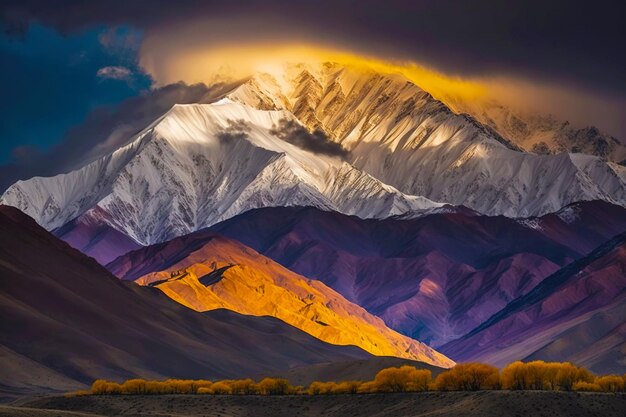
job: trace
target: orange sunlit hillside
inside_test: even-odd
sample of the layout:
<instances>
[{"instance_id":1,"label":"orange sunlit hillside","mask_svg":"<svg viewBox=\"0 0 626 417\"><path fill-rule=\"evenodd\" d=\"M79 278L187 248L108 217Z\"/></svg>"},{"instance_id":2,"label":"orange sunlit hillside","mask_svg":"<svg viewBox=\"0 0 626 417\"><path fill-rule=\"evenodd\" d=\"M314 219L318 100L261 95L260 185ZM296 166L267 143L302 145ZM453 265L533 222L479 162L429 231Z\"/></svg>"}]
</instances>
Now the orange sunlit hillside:
<instances>
[{"instance_id":1,"label":"orange sunlit hillside","mask_svg":"<svg viewBox=\"0 0 626 417\"><path fill-rule=\"evenodd\" d=\"M177 302L198 311L206 311L223 308L247 315L263 316L267 315L276 317L324 341L338 345L355 345L375 355L400 357L421 361L445 368L452 366L453 362L429 347L388 328L381 319L372 315L362 308L348 301L342 296L319 281L310 280L287 269L238 242L218 236L214 236L186 258L162 271L147 274L136 281L141 284L155 286Z\"/></svg>"}]
</instances>

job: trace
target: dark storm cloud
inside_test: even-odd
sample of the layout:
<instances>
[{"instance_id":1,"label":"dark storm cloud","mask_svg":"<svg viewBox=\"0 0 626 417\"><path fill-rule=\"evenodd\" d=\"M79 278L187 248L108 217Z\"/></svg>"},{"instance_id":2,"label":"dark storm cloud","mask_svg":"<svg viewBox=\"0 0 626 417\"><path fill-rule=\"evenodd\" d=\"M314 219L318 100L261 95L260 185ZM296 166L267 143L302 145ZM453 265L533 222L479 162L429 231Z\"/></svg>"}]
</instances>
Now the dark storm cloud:
<instances>
[{"instance_id":1,"label":"dark storm cloud","mask_svg":"<svg viewBox=\"0 0 626 417\"><path fill-rule=\"evenodd\" d=\"M19 146L13 150L14 162L0 167L0 193L17 180L38 176L47 176L69 171L123 146L129 139L170 109L175 104L198 103L212 102L230 89L232 85L216 85L209 88L203 84L189 85L178 83L149 91L136 97L130 98L115 106L102 106L91 112L83 123L69 130L58 145L43 153L37 147Z\"/></svg>"},{"instance_id":2,"label":"dark storm cloud","mask_svg":"<svg viewBox=\"0 0 626 417\"><path fill-rule=\"evenodd\" d=\"M570 84L585 88L617 94L626 93L626 56L623 52L626 35L624 22L626 18L623 2L600 0L590 2L558 0L553 1L537 0L515 1L491 0L468 1L452 0L379 1L367 0L300 1L294 0L220 1L178 0L124 1L112 0L102 2L31 0L6 0L0 7L8 31L19 34L32 20L53 26L63 31L71 31L99 24L112 25L131 25L149 31L188 20L251 17L256 19L247 35L251 37L270 32L287 37L295 34L313 41L333 42L337 45L392 58L411 59L434 66L440 70L467 75L502 73ZM244 39L246 34L239 33L232 35Z\"/></svg>"},{"instance_id":3,"label":"dark storm cloud","mask_svg":"<svg viewBox=\"0 0 626 417\"><path fill-rule=\"evenodd\" d=\"M217 136L220 142L225 144L230 143L241 140L245 140L248 136L251 129L245 120L242 119L238 120L229 120L229 125L223 130L217 134Z\"/></svg>"},{"instance_id":4,"label":"dark storm cloud","mask_svg":"<svg viewBox=\"0 0 626 417\"><path fill-rule=\"evenodd\" d=\"M283 140L301 148L315 153L344 158L348 155L348 151L343 148L340 144L331 141L323 131L318 129L310 132L304 127L295 121L290 119L281 119L276 127L275 125L270 132Z\"/></svg>"}]
</instances>

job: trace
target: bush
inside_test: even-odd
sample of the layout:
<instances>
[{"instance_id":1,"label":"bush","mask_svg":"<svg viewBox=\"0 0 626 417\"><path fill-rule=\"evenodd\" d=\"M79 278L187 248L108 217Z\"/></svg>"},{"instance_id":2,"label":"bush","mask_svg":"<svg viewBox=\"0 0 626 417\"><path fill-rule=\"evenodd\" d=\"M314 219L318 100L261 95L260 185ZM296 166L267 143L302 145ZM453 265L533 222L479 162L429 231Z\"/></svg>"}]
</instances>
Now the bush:
<instances>
[{"instance_id":1,"label":"bush","mask_svg":"<svg viewBox=\"0 0 626 417\"><path fill-rule=\"evenodd\" d=\"M334 393L341 394L356 394L363 382L359 381L344 381L339 383L337 383L335 388Z\"/></svg>"},{"instance_id":2,"label":"bush","mask_svg":"<svg viewBox=\"0 0 626 417\"><path fill-rule=\"evenodd\" d=\"M501 382L502 388L510 390L526 390L529 385L529 380L527 372L526 364L520 361L516 361L508 365L503 369L501 378Z\"/></svg>"},{"instance_id":3,"label":"bush","mask_svg":"<svg viewBox=\"0 0 626 417\"><path fill-rule=\"evenodd\" d=\"M234 380L226 382L230 385L233 394L247 395L256 394L257 390L255 383L252 379L246 379L242 380Z\"/></svg>"},{"instance_id":4,"label":"bush","mask_svg":"<svg viewBox=\"0 0 626 417\"><path fill-rule=\"evenodd\" d=\"M556 374L556 382L560 390L569 391L573 390L573 385L577 382L581 382L594 383L594 376L588 371L586 369L577 367L570 363L566 362L567 363L561 363Z\"/></svg>"},{"instance_id":5,"label":"bush","mask_svg":"<svg viewBox=\"0 0 626 417\"><path fill-rule=\"evenodd\" d=\"M106 380L96 380L92 385L91 392L96 395L116 395L122 393L121 385L117 383L105 381Z\"/></svg>"},{"instance_id":6,"label":"bush","mask_svg":"<svg viewBox=\"0 0 626 417\"><path fill-rule=\"evenodd\" d=\"M574 391L593 392L597 392L601 391L601 387L598 385L599 384L580 381L574 383L572 387Z\"/></svg>"},{"instance_id":7,"label":"bush","mask_svg":"<svg viewBox=\"0 0 626 417\"><path fill-rule=\"evenodd\" d=\"M624 379L617 375L606 375L608 376L597 377L595 383L599 386L602 391L607 392L619 392L624 391L625 387Z\"/></svg>"},{"instance_id":8,"label":"bush","mask_svg":"<svg viewBox=\"0 0 626 417\"><path fill-rule=\"evenodd\" d=\"M132 379L128 380L121 384L121 392L124 394L146 394L146 381L142 379Z\"/></svg>"},{"instance_id":9,"label":"bush","mask_svg":"<svg viewBox=\"0 0 626 417\"><path fill-rule=\"evenodd\" d=\"M472 391L492 389L500 389L500 379L499 370L493 366L479 363L458 364L451 369L440 374L435 381L435 386L438 390L445 391Z\"/></svg>"},{"instance_id":10,"label":"bush","mask_svg":"<svg viewBox=\"0 0 626 417\"><path fill-rule=\"evenodd\" d=\"M503 370L501 380L503 389L520 390L554 390L558 389L568 391L572 390L574 385L578 382L594 383L594 375L584 368L574 366L570 363L548 363L541 361L535 361L527 363L517 361L506 366Z\"/></svg>"},{"instance_id":11,"label":"bush","mask_svg":"<svg viewBox=\"0 0 626 417\"><path fill-rule=\"evenodd\" d=\"M336 389L336 382L321 382L315 381L310 384L306 392L310 395L322 395L329 394L333 393Z\"/></svg>"},{"instance_id":12,"label":"bush","mask_svg":"<svg viewBox=\"0 0 626 417\"><path fill-rule=\"evenodd\" d=\"M622 392L626 387L626 376L610 375L596 377L586 369L569 363L534 361L526 363L517 360L504 368L501 375L496 367L480 363L459 364L442 373L433 381L431 371L408 366L386 368L378 372L372 381L313 382L305 389L299 386L291 386L287 380L282 378L265 378L256 384L252 379L226 380L219 381L170 379L163 381L148 381L136 378L128 380L121 384L100 379L94 381L90 391L78 391L67 396L88 395L117 395L176 394L293 395L305 393L312 395L346 394L388 392L409 392L433 390L448 391L471 391L497 389L522 390L545 390Z\"/></svg>"},{"instance_id":13,"label":"bush","mask_svg":"<svg viewBox=\"0 0 626 417\"><path fill-rule=\"evenodd\" d=\"M371 393L376 392L375 389L375 385L374 381L363 382L358 388L357 391L359 393Z\"/></svg>"},{"instance_id":14,"label":"bush","mask_svg":"<svg viewBox=\"0 0 626 417\"><path fill-rule=\"evenodd\" d=\"M215 382L209 389L208 387L209 393L214 394L222 395L231 394L232 390L231 386L224 382L219 381L221 382Z\"/></svg>"},{"instance_id":15,"label":"bush","mask_svg":"<svg viewBox=\"0 0 626 417\"><path fill-rule=\"evenodd\" d=\"M286 379L280 378L266 378L257 383L257 390L259 394L264 395L284 395L288 394L290 387L289 383Z\"/></svg>"},{"instance_id":16,"label":"bush","mask_svg":"<svg viewBox=\"0 0 626 417\"><path fill-rule=\"evenodd\" d=\"M379 392L397 392L420 391L424 391L428 390L428 386L432 379L431 371L427 370L419 370L411 366L403 366L398 368L393 367L382 370L376 374L374 381L374 388Z\"/></svg>"}]
</instances>

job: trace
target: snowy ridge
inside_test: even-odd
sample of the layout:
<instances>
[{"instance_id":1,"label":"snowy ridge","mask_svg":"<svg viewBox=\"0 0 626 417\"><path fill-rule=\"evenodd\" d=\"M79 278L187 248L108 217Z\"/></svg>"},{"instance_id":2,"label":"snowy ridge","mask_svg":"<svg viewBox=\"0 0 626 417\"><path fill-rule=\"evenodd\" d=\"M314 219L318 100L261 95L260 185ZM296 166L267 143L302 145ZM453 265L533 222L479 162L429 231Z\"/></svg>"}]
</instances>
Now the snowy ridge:
<instances>
[{"instance_id":1,"label":"snowy ridge","mask_svg":"<svg viewBox=\"0 0 626 417\"><path fill-rule=\"evenodd\" d=\"M442 205L463 206L480 213L526 218L554 212L576 201L599 200L626 206L626 167L586 154L539 155L520 151L518 147L470 116L456 113L402 76L383 74L366 69L328 63L317 65L290 64L277 73L253 75L214 104L177 105L118 150L75 171L49 178L35 178L12 185L0 199L0 203L18 207L51 231L78 217L90 224L106 223L141 244L152 244L211 225L251 209L270 206L311 206L366 218L397 216L413 217L451 208ZM275 130L282 120L289 120L323 132L347 152L340 157L306 150L281 139Z\"/></svg>"},{"instance_id":2,"label":"snowy ridge","mask_svg":"<svg viewBox=\"0 0 626 417\"><path fill-rule=\"evenodd\" d=\"M465 101L450 97L442 98L459 112L471 114L484 124L491 127L526 151L541 154L553 154L566 152L581 153L598 156L609 161L619 163L626 164L626 145L614 137L602 132L597 128L593 126L578 128L566 121L560 121L551 115L536 114L514 110L495 101L482 102L478 101L474 102Z\"/></svg>"},{"instance_id":3,"label":"snowy ridge","mask_svg":"<svg viewBox=\"0 0 626 417\"><path fill-rule=\"evenodd\" d=\"M80 216L93 221L102 221L144 245L159 242L206 227L253 208L272 206L311 206L364 217L383 217L441 206L425 198L406 195L335 157L307 151L276 137L271 131L283 119L294 119L290 112L257 110L247 106L223 100L211 105L176 105L164 116L137 136L129 145L76 171L49 178L36 178L14 184L2 197L2 202L19 208L51 231Z\"/></svg>"},{"instance_id":4,"label":"snowy ridge","mask_svg":"<svg viewBox=\"0 0 626 417\"><path fill-rule=\"evenodd\" d=\"M422 195L430 199L454 205L463 205L485 214L527 217L545 214L577 201L598 199L621 205L626 205L626 169L595 156L578 154L540 155L522 152L516 146L467 115L456 114L429 94L399 75L385 75L371 71L332 64L318 66L292 65L271 76L264 74L252 78L229 95L233 100L262 108L288 109L310 128L322 128L334 140L350 151L348 159L354 166L409 195Z\"/></svg>"}]
</instances>

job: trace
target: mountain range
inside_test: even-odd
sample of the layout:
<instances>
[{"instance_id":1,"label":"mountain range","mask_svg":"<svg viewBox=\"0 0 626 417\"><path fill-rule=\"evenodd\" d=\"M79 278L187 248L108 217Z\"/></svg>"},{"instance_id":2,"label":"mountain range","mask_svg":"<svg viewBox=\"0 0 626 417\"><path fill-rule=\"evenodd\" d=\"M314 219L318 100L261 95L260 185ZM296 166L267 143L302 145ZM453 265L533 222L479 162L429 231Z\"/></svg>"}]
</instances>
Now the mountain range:
<instances>
[{"instance_id":1,"label":"mountain range","mask_svg":"<svg viewBox=\"0 0 626 417\"><path fill-rule=\"evenodd\" d=\"M267 374L295 366L345 360L370 358L369 354L358 348L329 345L272 317L251 317L223 309L204 313L195 312L171 300L157 289L139 286L119 280L96 262L48 233L27 216L12 207L0 206L0 271L3 278L0 282L0 310L4 319L0 322L0 375L1 393L5 396L37 392L53 389L64 391L83 387L98 378L125 379L140 376L151 378L218 378L241 377L259 373Z\"/></svg>"},{"instance_id":2,"label":"mountain range","mask_svg":"<svg viewBox=\"0 0 626 417\"><path fill-rule=\"evenodd\" d=\"M72 171L51 177L37 177L12 184L0 197L0 266L3 276L0 303L5 318L0 336L5 394L77 387L97 378L214 378L297 373L296 369L333 370L334 364L366 363L370 371L390 361L411 360L445 369L460 361L480 360L500 366L517 359L569 360L598 372L626 372L624 233L626 229L626 167L620 164L625 145L593 128L579 129L559 124L549 117L520 119L510 109L440 101L403 76L346 64L293 64L231 82L207 103L176 105L114 149Z\"/></svg>"},{"instance_id":3,"label":"mountain range","mask_svg":"<svg viewBox=\"0 0 626 417\"><path fill-rule=\"evenodd\" d=\"M392 356L422 361L441 367L450 367L455 363L424 344L395 332L388 328L381 319L369 313L356 304L350 302L320 281L308 279L289 270L241 243L218 235L197 233L178 238L171 241L131 252L119 258L107 267L119 278L158 288L171 298L197 311L207 311L223 308L244 314L274 316L324 341L337 345L355 345L370 353L380 356Z\"/></svg>"},{"instance_id":4,"label":"mountain range","mask_svg":"<svg viewBox=\"0 0 626 417\"><path fill-rule=\"evenodd\" d=\"M626 231L626 209L601 202L586 202L569 206L554 214L528 219L510 219L503 216L485 216L467 211L433 214L415 219L366 220L309 208L270 208L254 210L214 226L209 230L238 240L304 276L320 280L352 301L384 319L390 327L435 346L439 346L470 331L515 299L529 291L552 273L585 255L614 236L616 230Z\"/></svg>"},{"instance_id":5,"label":"mountain range","mask_svg":"<svg viewBox=\"0 0 626 417\"><path fill-rule=\"evenodd\" d=\"M433 210L445 204L462 205L484 214L526 217L554 212L573 202L598 199L620 205L626 204L626 167L587 154L538 155L526 152L471 116L456 113L403 77L332 64L325 64L312 68L293 64L278 74L258 74L241 83L216 103L203 105L178 105L129 140L126 145L74 171L52 177L19 181L4 192L0 202L20 208L49 230L59 229L71 221L90 228L112 228L141 245L157 243L206 227L248 210L268 206L311 206L370 219Z\"/></svg>"}]
</instances>

